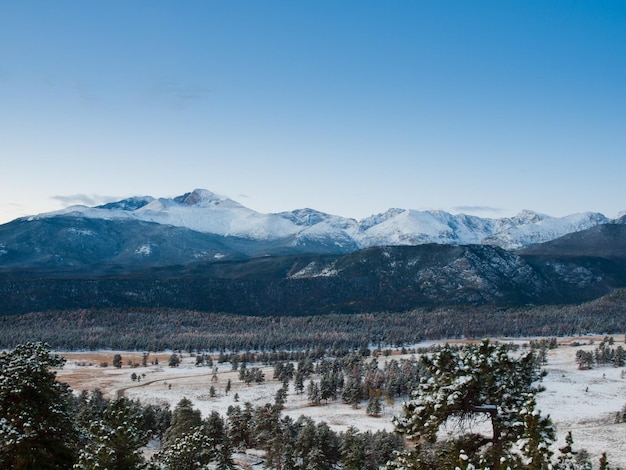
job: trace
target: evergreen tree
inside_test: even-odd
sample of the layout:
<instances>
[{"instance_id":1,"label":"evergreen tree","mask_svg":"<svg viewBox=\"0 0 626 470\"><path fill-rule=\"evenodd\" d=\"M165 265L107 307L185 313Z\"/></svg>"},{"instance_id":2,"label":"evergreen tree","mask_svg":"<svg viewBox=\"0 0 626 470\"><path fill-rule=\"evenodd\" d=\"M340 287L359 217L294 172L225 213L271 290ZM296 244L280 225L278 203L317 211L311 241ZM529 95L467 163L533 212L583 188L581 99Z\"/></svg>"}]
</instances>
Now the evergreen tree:
<instances>
[{"instance_id":1,"label":"evergreen tree","mask_svg":"<svg viewBox=\"0 0 626 470\"><path fill-rule=\"evenodd\" d=\"M64 365L64 358L51 354L49 346L42 343L28 343L18 346L11 352L0 354L0 468L20 470L25 469L70 469L75 457L78 435L73 423L71 391L67 385L56 382L56 373L50 370Z\"/></svg>"},{"instance_id":2,"label":"evergreen tree","mask_svg":"<svg viewBox=\"0 0 626 470\"><path fill-rule=\"evenodd\" d=\"M155 455L154 461L161 465L158 466L167 470L196 470L205 468L210 463L216 459L216 453L214 447L214 443L203 431L201 427L197 427L189 432L179 436Z\"/></svg>"},{"instance_id":3,"label":"evergreen tree","mask_svg":"<svg viewBox=\"0 0 626 470\"><path fill-rule=\"evenodd\" d=\"M345 470L361 470L363 467L363 463L365 456L365 452L363 443L356 428L350 426L344 435L341 450L341 462Z\"/></svg>"},{"instance_id":4,"label":"evergreen tree","mask_svg":"<svg viewBox=\"0 0 626 470\"><path fill-rule=\"evenodd\" d=\"M578 368L582 370L590 369L593 367L594 359L594 355L591 351L578 350L576 354L576 361L578 364Z\"/></svg>"},{"instance_id":5,"label":"evergreen tree","mask_svg":"<svg viewBox=\"0 0 626 470\"><path fill-rule=\"evenodd\" d=\"M626 351L620 344L615 350L612 361L614 367L624 367L624 366L626 362Z\"/></svg>"},{"instance_id":6,"label":"evergreen tree","mask_svg":"<svg viewBox=\"0 0 626 470\"><path fill-rule=\"evenodd\" d=\"M113 366L117 368L121 368L122 366L122 356L119 354L115 354L113 360Z\"/></svg>"},{"instance_id":7,"label":"evergreen tree","mask_svg":"<svg viewBox=\"0 0 626 470\"><path fill-rule=\"evenodd\" d=\"M165 470L197 470L209 468L209 465L213 463L218 470L235 469L234 463L231 458L231 448L223 429L224 423L222 418L218 415L212 416L203 424L195 427L177 437L166 447L156 454L154 460Z\"/></svg>"},{"instance_id":8,"label":"evergreen tree","mask_svg":"<svg viewBox=\"0 0 626 470\"><path fill-rule=\"evenodd\" d=\"M78 463L73 468L77 470L92 470L101 469L116 470L139 469L145 464L142 454L139 449L148 442L148 434L142 428L142 411L140 405L121 398L110 402L101 419L93 422L89 430L89 440L86 446L80 452Z\"/></svg>"},{"instance_id":9,"label":"evergreen tree","mask_svg":"<svg viewBox=\"0 0 626 470\"><path fill-rule=\"evenodd\" d=\"M311 379L307 388L307 396L310 403L314 405L320 405L321 401L321 395L319 385Z\"/></svg>"},{"instance_id":10,"label":"evergreen tree","mask_svg":"<svg viewBox=\"0 0 626 470\"><path fill-rule=\"evenodd\" d=\"M299 394L303 393L305 387L304 386L304 375L300 369L298 369L298 370L295 374L294 383L294 387L295 391Z\"/></svg>"},{"instance_id":11,"label":"evergreen tree","mask_svg":"<svg viewBox=\"0 0 626 470\"><path fill-rule=\"evenodd\" d=\"M232 444L236 448L244 449L252 446L252 419L253 411L252 406L249 402L245 402L243 410L240 406L230 406L227 411L228 421L228 426L227 433Z\"/></svg>"},{"instance_id":12,"label":"evergreen tree","mask_svg":"<svg viewBox=\"0 0 626 470\"><path fill-rule=\"evenodd\" d=\"M289 383L285 382L282 387L278 390L275 396L275 405L281 409L283 408L287 398L287 394L288 384Z\"/></svg>"},{"instance_id":13,"label":"evergreen tree","mask_svg":"<svg viewBox=\"0 0 626 470\"><path fill-rule=\"evenodd\" d=\"M310 452L316 447L316 429L315 424L311 418L301 415L296 422L299 429L296 439L295 445L296 453L296 458L301 459L301 468L307 468L309 459Z\"/></svg>"},{"instance_id":14,"label":"evergreen tree","mask_svg":"<svg viewBox=\"0 0 626 470\"><path fill-rule=\"evenodd\" d=\"M328 462L323 452L318 446L312 448L307 456L306 463L304 470L329 470L332 468L330 462Z\"/></svg>"},{"instance_id":15,"label":"evergreen tree","mask_svg":"<svg viewBox=\"0 0 626 470\"><path fill-rule=\"evenodd\" d=\"M204 431L213 442L215 454L216 469L221 470L234 468L234 463L232 460L232 444L228 435L226 422L222 416L217 411L212 411L209 416L205 419L203 426Z\"/></svg>"},{"instance_id":16,"label":"evergreen tree","mask_svg":"<svg viewBox=\"0 0 626 470\"><path fill-rule=\"evenodd\" d=\"M167 430L171 426L172 414L168 403L161 405L155 405L151 404L144 407L143 412L143 429L148 432L153 437L157 438L162 441Z\"/></svg>"},{"instance_id":17,"label":"evergreen tree","mask_svg":"<svg viewBox=\"0 0 626 470\"><path fill-rule=\"evenodd\" d=\"M341 455L341 443L338 435L333 431L330 428L326 422L321 422L316 425L316 446L322 449L326 459L332 466L340 461Z\"/></svg>"},{"instance_id":18,"label":"evergreen tree","mask_svg":"<svg viewBox=\"0 0 626 470\"><path fill-rule=\"evenodd\" d=\"M171 354L168 360L168 363L169 367L178 367L180 363L180 359L178 355L174 353L172 354Z\"/></svg>"},{"instance_id":19,"label":"evergreen tree","mask_svg":"<svg viewBox=\"0 0 626 470\"><path fill-rule=\"evenodd\" d=\"M554 440L554 430L549 418L542 418L535 409L534 397L539 390L536 383L543 375L536 367L536 360L532 351L517 358L510 357L506 346L497 346L485 341L478 345L474 345L455 351L448 345L430 357L423 356L421 360L427 372L411 400L404 406L404 416L394 420L398 431L417 441L418 445L414 453L403 456L388 468L400 468L411 462L412 468L444 468L458 464L458 459L462 458L468 465L487 466L494 470L532 465L524 468L545 468L550 457L549 444ZM486 417L491 422L491 436L472 434L465 426L480 417ZM454 439L442 440L438 431L450 418L454 421L462 432ZM405 462L398 467L400 461Z\"/></svg>"},{"instance_id":20,"label":"evergreen tree","mask_svg":"<svg viewBox=\"0 0 626 470\"><path fill-rule=\"evenodd\" d=\"M193 408L192 402L187 398L183 398L179 402L173 412L170 426L165 433L164 438L164 445L168 446L180 437L191 432L194 429L200 426L202 423L201 411Z\"/></svg>"},{"instance_id":21,"label":"evergreen tree","mask_svg":"<svg viewBox=\"0 0 626 470\"><path fill-rule=\"evenodd\" d=\"M366 412L369 416L373 416L378 417L381 413L382 407L379 396L376 394L372 394L369 399Z\"/></svg>"},{"instance_id":22,"label":"evergreen tree","mask_svg":"<svg viewBox=\"0 0 626 470\"><path fill-rule=\"evenodd\" d=\"M354 376L349 376L343 390L342 398L346 403L351 405L355 409L359 407L363 390L360 375Z\"/></svg>"},{"instance_id":23,"label":"evergreen tree","mask_svg":"<svg viewBox=\"0 0 626 470\"><path fill-rule=\"evenodd\" d=\"M91 423L94 421L102 419L104 412L108 406L109 402L103 395L102 391L98 387L89 393L84 391L80 394L77 409L76 423L81 428L88 430Z\"/></svg>"},{"instance_id":24,"label":"evergreen tree","mask_svg":"<svg viewBox=\"0 0 626 470\"><path fill-rule=\"evenodd\" d=\"M331 377L331 373L327 373L321 378L319 386L320 392L320 398L326 402L329 400L334 400L337 396L336 387Z\"/></svg>"}]
</instances>

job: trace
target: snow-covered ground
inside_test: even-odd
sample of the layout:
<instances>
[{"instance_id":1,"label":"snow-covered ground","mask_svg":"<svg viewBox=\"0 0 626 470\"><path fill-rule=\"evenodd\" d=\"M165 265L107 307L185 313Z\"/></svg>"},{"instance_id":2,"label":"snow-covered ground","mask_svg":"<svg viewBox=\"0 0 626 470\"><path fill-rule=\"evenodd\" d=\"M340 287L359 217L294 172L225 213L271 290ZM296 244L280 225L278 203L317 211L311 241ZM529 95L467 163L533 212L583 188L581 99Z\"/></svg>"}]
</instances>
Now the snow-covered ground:
<instances>
[{"instance_id":1,"label":"snow-covered ground","mask_svg":"<svg viewBox=\"0 0 626 470\"><path fill-rule=\"evenodd\" d=\"M167 367L168 354L159 354L160 366L129 368L126 361L141 362L141 354L121 352L125 366L121 369L99 367L100 362L107 360L111 362L114 352L95 353L63 353L69 362L58 373L59 380L67 382L77 391L99 388L109 397L115 397L120 392L129 398L136 398L146 403L168 402L172 408L185 396L206 416L214 410L225 416L228 406L249 402L256 406L272 402L281 384L273 380L273 367L264 367L266 382L259 385L246 385L238 379L238 373L231 370L230 363L219 364L215 378L211 367L195 367L195 358L186 355L178 368ZM546 369L548 373L543 382L546 390L538 395L538 407L544 415L550 415L557 427L558 442L556 448L563 445L567 431L572 430L575 449L587 449L595 466L602 452L606 452L612 466L626 467L626 423L615 424L615 415L626 403L626 368L598 367L588 370L578 370L575 358L577 349L595 350L602 338L593 338L594 344L589 344L592 338L559 339L559 348L549 351ZM316 420L326 421L334 430L345 430L351 425L362 431L382 429L392 430L391 417L402 412L402 402L385 403L382 416L378 418L368 417L365 412L366 402L357 410L338 401L327 405L309 406L306 394L295 394L291 384L284 413L294 418L304 414ZM132 381L130 377L133 372L143 377L139 382ZM574 340L587 343L578 347L569 345ZM232 389L226 396L225 388L229 378ZM623 338L615 338L615 346L624 345ZM215 388L216 396L210 397L211 385ZM256 366L248 363L248 368Z\"/></svg>"}]
</instances>

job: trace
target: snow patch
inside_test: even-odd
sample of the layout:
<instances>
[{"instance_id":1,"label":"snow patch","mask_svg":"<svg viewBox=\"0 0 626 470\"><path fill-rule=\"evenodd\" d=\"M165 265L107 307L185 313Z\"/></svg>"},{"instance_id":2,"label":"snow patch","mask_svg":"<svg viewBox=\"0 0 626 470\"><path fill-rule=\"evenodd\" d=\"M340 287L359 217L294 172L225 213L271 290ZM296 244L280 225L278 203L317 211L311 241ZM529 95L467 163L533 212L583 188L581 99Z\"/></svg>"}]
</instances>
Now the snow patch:
<instances>
[{"instance_id":1,"label":"snow patch","mask_svg":"<svg viewBox=\"0 0 626 470\"><path fill-rule=\"evenodd\" d=\"M93 230L78 228L71 227L66 231L69 233L86 236L95 236L96 234Z\"/></svg>"},{"instance_id":2,"label":"snow patch","mask_svg":"<svg viewBox=\"0 0 626 470\"><path fill-rule=\"evenodd\" d=\"M142 245L136 249L135 253L141 255L148 256L152 254L152 245L150 244L145 244L143 245Z\"/></svg>"},{"instance_id":3,"label":"snow patch","mask_svg":"<svg viewBox=\"0 0 626 470\"><path fill-rule=\"evenodd\" d=\"M309 263L306 267L290 276L292 278L298 279L299 278L324 277L331 277L339 275L339 271L336 267L334 261L330 266L325 266L320 270L317 262L314 261Z\"/></svg>"}]
</instances>

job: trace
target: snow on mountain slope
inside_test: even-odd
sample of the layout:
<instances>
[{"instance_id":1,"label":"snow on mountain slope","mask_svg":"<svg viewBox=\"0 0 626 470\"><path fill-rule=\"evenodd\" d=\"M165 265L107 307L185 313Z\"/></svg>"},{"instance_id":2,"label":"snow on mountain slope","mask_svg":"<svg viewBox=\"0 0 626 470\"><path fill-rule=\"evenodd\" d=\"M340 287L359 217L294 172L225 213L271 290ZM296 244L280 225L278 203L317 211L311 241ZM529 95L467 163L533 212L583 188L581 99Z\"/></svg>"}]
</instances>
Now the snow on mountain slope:
<instances>
[{"instance_id":1,"label":"snow on mountain slope","mask_svg":"<svg viewBox=\"0 0 626 470\"><path fill-rule=\"evenodd\" d=\"M141 220L189 228L196 231L212 233L225 236L234 236L261 240L281 238L291 235L296 231L294 224L272 214L261 214L245 207L230 199L220 197L208 191L202 190L196 190L192 192L174 199L158 199L134 212L135 216Z\"/></svg>"},{"instance_id":2,"label":"snow on mountain slope","mask_svg":"<svg viewBox=\"0 0 626 470\"><path fill-rule=\"evenodd\" d=\"M104 219L132 219L188 228L195 231L262 241L290 240L288 246L306 245L310 243L326 246L334 246L343 251L382 245L413 245L429 243L452 244L485 244L496 245L506 249L515 249L551 240L572 232L580 231L611 221L601 214L589 212L556 218L530 211L524 211L512 218L491 219L461 214L455 215L442 211L425 211L394 209L358 221L309 209L269 214L259 213L227 198L202 189L196 190L174 198L135 197L97 207L73 206L66 209L37 216L47 217L60 215Z\"/></svg>"},{"instance_id":3,"label":"snow on mountain slope","mask_svg":"<svg viewBox=\"0 0 626 470\"><path fill-rule=\"evenodd\" d=\"M530 211L525 211L512 218L498 220L496 229L493 234L485 238L481 243L496 245L506 249L517 249L527 246L545 242L558 238L569 233L585 230L594 226L610 222L603 214L588 212L575 214L560 218L556 218Z\"/></svg>"},{"instance_id":4,"label":"snow on mountain slope","mask_svg":"<svg viewBox=\"0 0 626 470\"><path fill-rule=\"evenodd\" d=\"M385 213L365 219L362 224L362 232L358 234L358 241L361 246L365 247L385 245L414 245L428 243L459 244L479 244L487 236L492 233L493 222L488 219L482 219L465 215L459 215L455 216L442 211L423 211L392 209Z\"/></svg>"},{"instance_id":5,"label":"snow on mountain slope","mask_svg":"<svg viewBox=\"0 0 626 470\"><path fill-rule=\"evenodd\" d=\"M230 199L219 196L209 191L199 189L173 199L163 198L143 198L146 203L133 210L135 198L129 199L99 207L73 206L63 210L40 215L40 217L61 215L105 219L132 219L187 228L196 231L226 236L232 236L262 240L288 237L298 232L298 228L294 223L275 214L261 214L245 207Z\"/></svg>"}]
</instances>

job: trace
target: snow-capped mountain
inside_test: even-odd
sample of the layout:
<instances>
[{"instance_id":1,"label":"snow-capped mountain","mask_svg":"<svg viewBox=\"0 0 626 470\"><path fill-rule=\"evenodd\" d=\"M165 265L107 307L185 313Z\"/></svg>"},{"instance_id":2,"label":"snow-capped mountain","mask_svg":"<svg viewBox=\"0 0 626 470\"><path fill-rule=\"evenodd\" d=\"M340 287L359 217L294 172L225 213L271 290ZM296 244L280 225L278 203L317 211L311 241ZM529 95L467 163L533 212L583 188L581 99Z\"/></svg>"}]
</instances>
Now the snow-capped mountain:
<instances>
[{"instance_id":1,"label":"snow-capped mountain","mask_svg":"<svg viewBox=\"0 0 626 470\"><path fill-rule=\"evenodd\" d=\"M526 210L512 218L489 219L461 214L455 215L442 211L421 211L406 209L391 209L381 214L373 215L359 221L308 209L268 214L259 213L232 200L202 189L197 189L189 193L173 198L136 197L96 207L74 206L58 211L39 215L33 218L64 216L111 220L134 220L186 228L194 231L267 243L279 243L284 246L303 247L312 244L326 247L333 252L348 252L362 248L387 245L416 245L430 243L461 245L470 244L487 244L509 249L517 249L552 240L569 233L581 231L611 221L602 214L589 212L558 218Z\"/></svg>"},{"instance_id":2,"label":"snow-capped mountain","mask_svg":"<svg viewBox=\"0 0 626 470\"><path fill-rule=\"evenodd\" d=\"M359 221L306 209L264 215L204 189L173 198L135 197L96 207L74 206L61 211L18 219L0 226L0 314L81 308L177 308L259 315L277 315L408 310L420 306L463 305L514 305L581 302L626 286L626 217L611 221L599 213L586 213L556 218L526 210L512 218L491 219L433 211L392 209Z\"/></svg>"}]
</instances>

